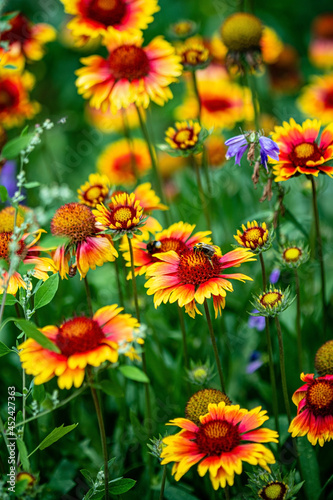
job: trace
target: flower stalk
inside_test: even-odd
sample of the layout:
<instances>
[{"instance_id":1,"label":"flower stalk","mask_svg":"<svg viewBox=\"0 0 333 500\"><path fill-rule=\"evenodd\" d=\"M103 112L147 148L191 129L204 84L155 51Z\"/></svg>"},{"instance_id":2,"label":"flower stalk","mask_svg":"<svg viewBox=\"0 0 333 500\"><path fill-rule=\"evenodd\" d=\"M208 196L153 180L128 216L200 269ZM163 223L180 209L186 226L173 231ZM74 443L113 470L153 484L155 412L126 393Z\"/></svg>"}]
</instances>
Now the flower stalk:
<instances>
[{"instance_id":1,"label":"flower stalk","mask_svg":"<svg viewBox=\"0 0 333 500\"><path fill-rule=\"evenodd\" d=\"M213 328L211 318L207 301L207 299L206 298L204 302L204 306L208 327L213 347L214 354L217 367L221 386L222 392L226 393L225 384L222 368L222 367L219 356L216 342Z\"/></svg>"}]
</instances>

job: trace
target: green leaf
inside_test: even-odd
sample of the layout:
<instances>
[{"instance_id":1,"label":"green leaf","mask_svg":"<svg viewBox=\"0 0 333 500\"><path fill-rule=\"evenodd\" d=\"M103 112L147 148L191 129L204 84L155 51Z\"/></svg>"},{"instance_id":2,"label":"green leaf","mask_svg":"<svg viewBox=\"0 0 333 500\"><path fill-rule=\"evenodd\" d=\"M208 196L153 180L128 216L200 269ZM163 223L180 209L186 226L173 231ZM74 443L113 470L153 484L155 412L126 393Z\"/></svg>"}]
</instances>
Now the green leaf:
<instances>
[{"instance_id":1,"label":"green leaf","mask_svg":"<svg viewBox=\"0 0 333 500\"><path fill-rule=\"evenodd\" d=\"M136 381L140 382L149 383L149 379L144 372L137 367L135 366L125 365L119 367L120 372L127 378Z\"/></svg>"},{"instance_id":2,"label":"green leaf","mask_svg":"<svg viewBox=\"0 0 333 500\"><path fill-rule=\"evenodd\" d=\"M18 319L14 318L15 325L21 329L28 337L33 338L37 342L43 347L54 352L59 353L61 352L57 346L41 332L38 329L35 324L31 322L24 319ZM8 318L11 319L13 318Z\"/></svg>"},{"instance_id":3,"label":"green leaf","mask_svg":"<svg viewBox=\"0 0 333 500\"><path fill-rule=\"evenodd\" d=\"M28 454L25 444L23 440L19 438L17 438L16 442L20 454L20 458L22 465L23 469L27 471L30 470L30 465L29 461Z\"/></svg>"},{"instance_id":4,"label":"green leaf","mask_svg":"<svg viewBox=\"0 0 333 500\"><path fill-rule=\"evenodd\" d=\"M7 201L8 197L8 192L5 186L1 185L0 186L0 198L2 203L3 201L3 203Z\"/></svg>"},{"instance_id":5,"label":"green leaf","mask_svg":"<svg viewBox=\"0 0 333 500\"><path fill-rule=\"evenodd\" d=\"M31 140L34 135L35 134L31 133L23 136L17 137L11 140L6 143L2 150L2 156L7 159L15 159L29 144Z\"/></svg>"},{"instance_id":6,"label":"green leaf","mask_svg":"<svg viewBox=\"0 0 333 500\"><path fill-rule=\"evenodd\" d=\"M102 381L95 385L93 386L101 390L105 393L110 396L117 397L124 397L124 393L122 389L119 385L115 385L112 381L106 380L102 380Z\"/></svg>"},{"instance_id":7,"label":"green leaf","mask_svg":"<svg viewBox=\"0 0 333 500\"><path fill-rule=\"evenodd\" d=\"M50 446L60 439L75 428L76 428L78 424L74 424L67 426L65 426L65 428L63 423L60 427L53 429L53 431L48 435L44 439L30 454L29 457L39 449L42 450Z\"/></svg>"},{"instance_id":8,"label":"green leaf","mask_svg":"<svg viewBox=\"0 0 333 500\"><path fill-rule=\"evenodd\" d=\"M318 500L320 493L321 486L320 479L320 472L315 450L315 449L305 437L297 439L298 449L302 473L304 478L311 478L310 480L306 480L304 484L304 488L306 492L307 498L311 498L311 500Z\"/></svg>"},{"instance_id":9,"label":"green leaf","mask_svg":"<svg viewBox=\"0 0 333 500\"><path fill-rule=\"evenodd\" d=\"M0 341L0 357L4 356L9 353L12 352L10 348L7 347L4 343Z\"/></svg>"},{"instance_id":10,"label":"green leaf","mask_svg":"<svg viewBox=\"0 0 333 500\"><path fill-rule=\"evenodd\" d=\"M136 481L132 479L128 478L120 478L111 482L112 484L109 483L109 493L115 495L119 495L124 493L128 491L134 487L136 483Z\"/></svg>"},{"instance_id":11,"label":"green leaf","mask_svg":"<svg viewBox=\"0 0 333 500\"><path fill-rule=\"evenodd\" d=\"M169 486L165 491L164 495L167 500L198 500L198 497L195 496L177 487L171 486Z\"/></svg>"},{"instance_id":12,"label":"green leaf","mask_svg":"<svg viewBox=\"0 0 333 500\"><path fill-rule=\"evenodd\" d=\"M11 321L17 321L17 318L15 317L10 317L8 318L2 322L0 328L0 332L3 329L5 325Z\"/></svg>"},{"instance_id":13,"label":"green leaf","mask_svg":"<svg viewBox=\"0 0 333 500\"><path fill-rule=\"evenodd\" d=\"M15 11L1 15L1 21L6 21L10 20L15 17L16 17L17 14L19 14L19 11Z\"/></svg>"},{"instance_id":14,"label":"green leaf","mask_svg":"<svg viewBox=\"0 0 333 500\"><path fill-rule=\"evenodd\" d=\"M51 276L40 286L35 295L34 306L36 310L46 305L51 302L55 295L57 291L59 284L59 274L57 273Z\"/></svg>"},{"instance_id":15,"label":"green leaf","mask_svg":"<svg viewBox=\"0 0 333 500\"><path fill-rule=\"evenodd\" d=\"M35 385L34 383L32 390L32 395L33 399L37 401L40 405L44 400L46 395L44 386L43 384L39 385Z\"/></svg>"},{"instance_id":16,"label":"green leaf","mask_svg":"<svg viewBox=\"0 0 333 500\"><path fill-rule=\"evenodd\" d=\"M12 295L8 295L6 296L5 305L13 305L18 302L16 298L14 298L16 297ZM3 296L1 296L1 299L4 299L3 298ZM2 300L1 300L0 303L2 303Z\"/></svg>"},{"instance_id":17,"label":"green leaf","mask_svg":"<svg viewBox=\"0 0 333 500\"><path fill-rule=\"evenodd\" d=\"M36 188L34 187L39 187L40 185L40 183L36 181L31 181L33 182L28 182L23 184L23 186L27 189Z\"/></svg>"},{"instance_id":18,"label":"green leaf","mask_svg":"<svg viewBox=\"0 0 333 500\"><path fill-rule=\"evenodd\" d=\"M85 469L83 469L79 471L81 472L81 473L85 478L92 487L94 483L93 477L91 475L90 471Z\"/></svg>"}]
</instances>

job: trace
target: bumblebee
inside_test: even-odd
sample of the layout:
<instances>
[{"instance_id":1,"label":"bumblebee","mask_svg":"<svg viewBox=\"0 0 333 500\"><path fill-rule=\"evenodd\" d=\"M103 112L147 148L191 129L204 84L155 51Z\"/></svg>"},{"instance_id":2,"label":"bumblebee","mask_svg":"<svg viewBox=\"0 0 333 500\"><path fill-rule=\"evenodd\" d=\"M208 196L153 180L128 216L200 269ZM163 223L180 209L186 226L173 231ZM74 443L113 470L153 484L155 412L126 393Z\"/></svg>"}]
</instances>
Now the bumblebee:
<instances>
[{"instance_id":1,"label":"bumblebee","mask_svg":"<svg viewBox=\"0 0 333 500\"><path fill-rule=\"evenodd\" d=\"M154 240L147 243L147 251L151 254L153 254L157 252L162 246L162 243L163 242Z\"/></svg>"},{"instance_id":2,"label":"bumblebee","mask_svg":"<svg viewBox=\"0 0 333 500\"><path fill-rule=\"evenodd\" d=\"M74 265L70 265L69 267L68 274L70 278L71 276L71 278L75 276L77 272L77 264L72 264Z\"/></svg>"},{"instance_id":3,"label":"bumblebee","mask_svg":"<svg viewBox=\"0 0 333 500\"><path fill-rule=\"evenodd\" d=\"M193 246L193 250L196 252L200 251L206 255L212 267L214 267L213 265L212 258L216 253L216 247L215 247L211 245L200 242Z\"/></svg>"}]
</instances>

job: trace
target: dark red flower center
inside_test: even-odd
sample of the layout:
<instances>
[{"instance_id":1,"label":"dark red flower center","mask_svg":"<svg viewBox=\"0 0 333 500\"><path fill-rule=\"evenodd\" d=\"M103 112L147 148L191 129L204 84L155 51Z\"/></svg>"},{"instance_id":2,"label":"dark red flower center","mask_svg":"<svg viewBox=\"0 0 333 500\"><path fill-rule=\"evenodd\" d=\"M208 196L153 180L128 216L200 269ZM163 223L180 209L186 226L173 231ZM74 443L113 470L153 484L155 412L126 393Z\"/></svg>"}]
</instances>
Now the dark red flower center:
<instances>
[{"instance_id":1,"label":"dark red flower center","mask_svg":"<svg viewBox=\"0 0 333 500\"><path fill-rule=\"evenodd\" d=\"M182 241L176 238L169 237L171 238L163 238L159 240L161 243L161 247L154 252L155 253L167 252L172 250L179 254L188 249L187 245Z\"/></svg>"},{"instance_id":2,"label":"dark red flower center","mask_svg":"<svg viewBox=\"0 0 333 500\"><path fill-rule=\"evenodd\" d=\"M283 295L279 292L275 290L274 291L270 291L262 295L260 299L261 304L265 307L274 307L278 305L281 301L283 297Z\"/></svg>"},{"instance_id":3,"label":"dark red flower center","mask_svg":"<svg viewBox=\"0 0 333 500\"><path fill-rule=\"evenodd\" d=\"M6 79L0 82L0 112L3 111L8 110L12 108L18 104L20 99L19 92L15 84L11 81Z\"/></svg>"},{"instance_id":4,"label":"dark red flower center","mask_svg":"<svg viewBox=\"0 0 333 500\"><path fill-rule=\"evenodd\" d=\"M124 205L113 209L111 208L109 215L110 220L110 224L114 225L120 229L130 229L134 225L133 218L137 217L137 212L132 206L128 206Z\"/></svg>"},{"instance_id":5,"label":"dark red flower center","mask_svg":"<svg viewBox=\"0 0 333 500\"><path fill-rule=\"evenodd\" d=\"M293 150L290 154L290 158L292 162L296 165L302 166L306 165L308 161L312 161L317 162L321 157L321 153L318 146L315 142L304 142L294 146ZM311 168L311 166L308 167Z\"/></svg>"},{"instance_id":6,"label":"dark red flower center","mask_svg":"<svg viewBox=\"0 0 333 500\"><path fill-rule=\"evenodd\" d=\"M22 45L27 39L31 38L31 29L30 24L27 18L20 14L9 20L9 24L12 25L10 29L1 33L1 41L7 41L11 44L19 41Z\"/></svg>"},{"instance_id":7,"label":"dark red flower center","mask_svg":"<svg viewBox=\"0 0 333 500\"><path fill-rule=\"evenodd\" d=\"M13 233L11 232L3 232L1 233L0 234L0 259L2 259L8 261L10 253L9 246ZM23 240L20 240L18 243L19 247L16 253L16 254L20 256L22 260L26 257L27 253L27 249L25 244Z\"/></svg>"},{"instance_id":8,"label":"dark red flower center","mask_svg":"<svg viewBox=\"0 0 333 500\"><path fill-rule=\"evenodd\" d=\"M88 188L83 194L83 198L88 202L100 202L98 203L104 202L106 197L105 192L105 186L101 185L93 185Z\"/></svg>"},{"instance_id":9,"label":"dark red flower center","mask_svg":"<svg viewBox=\"0 0 333 500\"><path fill-rule=\"evenodd\" d=\"M78 317L67 321L60 327L56 337L55 342L63 355L68 357L74 354L87 352L94 349L100 345L105 336L102 330L96 321L86 317Z\"/></svg>"},{"instance_id":10,"label":"dark red flower center","mask_svg":"<svg viewBox=\"0 0 333 500\"><path fill-rule=\"evenodd\" d=\"M324 108L327 109L332 109L333 107L333 90L328 90L330 91L325 92L323 100L324 104Z\"/></svg>"},{"instance_id":11,"label":"dark red flower center","mask_svg":"<svg viewBox=\"0 0 333 500\"><path fill-rule=\"evenodd\" d=\"M212 113L222 111L224 111L230 108L231 106L230 100L226 99L222 97L216 97L214 98L202 98L202 106Z\"/></svg>"},{"instance_id":12,"label":"dark red flower center","mask_svg":"<svg viewBox=\"0 0 333 500\"><path fill-rule=\"evenodd\" d=\"M87 206L77 203L69 203L64 205L57 210L51 222L51 232L55 235L68 237L72 243L78 243L83 241L88 237L96 235L95 222L95 218L90 210Z\"/></svg>"},{"instance_id":13,"label":"dark red flower center","mask_svg":"<svg viewBox=\"0 0 333 500\"><path fill-rule=\"evenodd\" d=\"M269 483L268 483L258 494L261 499L268 500L284 500L287 492L288 491L288 487L285 483L278 481L273 481Z\"/></svg>"},{"instance_id":14,"label":"dark red flower center","mask_svg":"<svg viewBox=\"0 0 333 500\"><path fill-rule=\"evenodd\" d=\"M240 443L241 437L237 426L225 420L214 420L201 425L197 434L196 442L200 451L210 456L214 456L231 451Z\"/></svg>"},{"instance_id":15,"label":"dark red flower center","mask_svg":"<svg viewBox=\"0 0 333 500\"><path fill-rule=\"evenodd\" d=\"M311 411L315 416L333 416L333 381L331 380L315 379L311 384L307 390L306 395L306 405Z\"/></svg>"},{"instance_id":16,"label":"dark red flower center","mask_svg":"<svg viewBox=\"0 0 333 500\"><path fill-rule=\"evenodd\" d=\"M91 19L101 24L106 27L110 26L119 25L124 18L127 12L127 8L126 4L124 0L81 0L81 4L79 7L80 11L83 16Z\"/></svg>"},{"instance_id":17,"label":"dark red flower center","mask_svg":"<svg viewBox=\"0 0 333 500\"><path fill-rule=\"evenodd\" d=\"M192 128L187 128L180 130L176 131L175 135L171 138L176 144L179 148L184 149L191 149L193 146L193 144L189 144L189 141L192 141L196 143L198 139L197 138L193 140L194 136L195 136L194 131Z\"/></svg>"},{"instance_id":18,"label":"dark red flower center","mask_svg":"<svg viewBox=\"0 0 333 500\"><path fill-rule=\"evenodd\" d=\"M124 45L115 49L110 53L109 60L109 65L112 75L116 80L125 79L130 81L144 77L149 73L150 67L149 60L144 50L141 48L134 45Z\"/></svg>"},{"instance_id":19,"label":"dark red flower center","mask_svg":"<svg viewBox=\"0 0 333 500\"><path fill-rule=\"evenodd\" d=\"M181 253L178 268L178 275L181 282L187 284L199 285L209 280L209 279L218 277L222 268L218 257L214 254L210 259L202 252L191 249Z\"/></svg>"}]
</instances>

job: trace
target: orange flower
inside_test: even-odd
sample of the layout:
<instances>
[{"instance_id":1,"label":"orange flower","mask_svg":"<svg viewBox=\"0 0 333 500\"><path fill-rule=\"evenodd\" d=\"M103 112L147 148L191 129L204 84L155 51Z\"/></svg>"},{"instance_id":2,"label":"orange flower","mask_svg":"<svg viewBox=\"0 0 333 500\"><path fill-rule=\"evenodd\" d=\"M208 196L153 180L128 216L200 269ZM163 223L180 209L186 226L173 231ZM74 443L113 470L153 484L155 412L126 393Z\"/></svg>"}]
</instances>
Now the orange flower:
<instances>
[{"instance_id":1,"label":"orange flower","mask_svg":"<svg viewBox=\"0 0 333 500\"><path fill-rule=\"evenodd\" d=\"M68 24L68 29L72 31L74 36L79 38L86 37L90 38L113 36L120 32L135 33L147 28L149 23L153 21L153 14L160 10L156 0L60 0L64 5L66 13L76 15Z\"/></svg>"},{"instance_id":2,"label":"orange flower","mask_svg":"<svg viewBox=\"0 0 333 500\"><path fill-rule=\"evenodd\" d=\"M34 79L32 75L26 72L22 75L14 74L15 75L6 74L0 75L0 121L5 128L9 128L22 125L26 119L30 119L34 117L36 113L40 110L40 105L36 102L30 102L28 93L32 88L34 84Z\"/></svg>"},{"instance_id":3,"label":"orange flower","mask_svg":"<svg viewBox=\"0 0 333 500\"><path fill-rule=\"evenodd\" d=\"M147 145L145 141L138 138L133 138L130 145L127 139L121 139L110 144L103 150L97 160L97 170L102 174L108 178L111 184L120 185L131 185L135 183L138 177L143 176L151 167L151 161Z\"/></svg>"},{"instance_id":4,"label":"orange flower","mask_svg":"<svg viewBox=\"0 0 333 500\"><path fill-rule=\"evenodd\" d=\"M118 254L113 245L110 235L101 234L99 229L95 226L96 220L90 209L85 205L78 203L69 203L60 207L56 212L51 222L51 232L55 235L64 237L68 240L67 244L59 246L54 253L53 258L62 279L67 278L69 271L69 263L72 257L75 259L71 267L79 270L81 279L85 277L88 271L102 265L106 262L114 261Z\"/></svg>"},{"instance_id":5,"label":"orange flower","mask_svg":"<svg viewBox=\"0 0 333 500\"><path fill-rule=\"evenodd\" d=\"M40 252L44 250L42 247L36 245L36 244L44 230L39 230L32 233L25 233L18 242L18 249L16 253L20 259L25 264L29 264L34 265L33 274L37 279L41 279L45 281L49 277L48 272L56 273L57 270L51 258L40 257ZM26 288L27 286L20 274L16 271L11 275L6 271L4 271L0 280L0 294L3 294L5 288L7 287L7 293L13 295L17 294L18 288ZM9 245L12 240L13 232L0 232L0 259L5 260L9 265L10 252ZM26 241L33 237L32 241L28 243Z\"/></svg>"},{"instance_id":6,"label":"orange flower","mask_svg":"<svg viewBox=\"0 0 333 500\"><path fill-rule=\"evenodd\" d=\"M146 109L151 100L157 104L162 105L173 97L169 86L181 73L180 57L175 54L175 49L161 37L154 38L146 47L142 47L143 39L139 36L123 36L119 35L108 42L108 50L109 54L108 59L95 55L80 59L85 66L81 68L75 73L79 76L76 82L79 92L85 99L89 99L92 107L104 110L110 109L113 114L122 108L127 108L133 103Z\"/></svg>"},{"instance_id":7,"label":"orange flower","mask_svg":"<svg viewBox=\"0 0 333 500\"><path fill-rule=\"evenodd\" d=\"M224 274L224 269L234 266L238 266L242 263L253 260L254 254L245 249L239 249L229 252L223 256L217 250L212 257L208 257L205 252L193 247L178 254L173 250L154 256L161 261L151 264L145 273L150 278L145 285L148 295L154 295L154 304L156 309L162 302L177 302L180 307L185 306L185 310L191 317L195 317L195 313L201 314L197 308L196 303L202 304L207 299L212 297L216 318L225 305L226 291L234 291L228 278L244 281L252 279L240 273L228 275Z\"/></svg>"},{"instance_id":8,"label":"orange flower","mask_svg":"<svg viewBox=\"0 0 333 500\"><path fill-rule=\"evenodd\" d=\"M333 375L326 375L318 378L314 378L314 374L307 374L301 373L301 379L306 383L298 389L297 389L292 398L293 402L297 407L297 415L292 421L288 430L293 437L306 435L311 444L315 446L318 441L320 446L323 446L326 441L330 441L333 437Z\"/></svg>"},{"instance_id":9,"label":"orange flower","mask_svg":"<svg viewBox=\"0 0 333 500\"><path fill-rule=\"evenodd\" d=\"M320 129L320 122L316 120L307 120L301 125L297 124L294 119L290 118L290 123L283 122L283 126L276 127L272 136L273 141L277 143L280 149L279 160L269 160L273 165L273 171L275 175L275 181L285 181L292 177L300 174L304 174L318 176L319 172L324 173L332 177L333 173L333 166L323 166L324 163L333 160L333 129L332 125L327 126L322 133L319 144L316 141L318 137Z\"/></svg>"},{"instance_id":10,"label":"orange flower","mask_svg":"<svg viewBox=\"0 0 333 500\"><path fill-rule=\"evenodd\" d=\"M186 250L191 249L196 243L200 242L209 244L212 242L208 236L211 231L199 232L192 235L196 225L191 225L187 223L178 222L154 236L155 240L151 242L145 243L135 238L132 241L135 272L136 276L145 274L148 268L154 263L159 262L157 255L172 250L179 254ZM119 248L123 253L124 258L127 262L126 266L130 267L130 256L128 242L124 241Z\"/></svg>"},{"instance_id":11,"label":"orange flower","mask_svg":"<svg viewBox=\"0 0 333 500\"><path fill-rule=\"evenodd\" d=\"M265 26L263 28L262 36L260 41L260 45L261 49L263 62L267 64L272 64L277 60L283 49L283 44L281 40L273 29Z\"/></svg>"},{"instance_id":12,"label":"orange flower","mask_svg":"<svg viewBox=\"0 0 333 500\"><path fill-rule=\"evenodd\" d=\"M19 13L17 15L6 22L10 25L10 29L1 32L1 41L9 42L9 49L11 52L13 48L18 47L23 55L29 60L35 61L41 59L45 53L44 46L48 42L53 41L56 37L56 30L51 26L44 23L34 24L26 17L23 14Z\"/></svg>"},{"instance_id":13,"label":"orange flower","mask_svg":"<svg viewBox=\"0 0 333 500\"><path fill-rule=\"evenodd\" d=\"M177 434L163 438L164 447L161 454L162 465L174 462L172 473L177 481L194 465L198 463L198 474L202 477L209 471L210 479L215 490L226 487L227 482L231 487L234 483L234 475L242 473L242 462L246 462L252 465L259 465L270 473L268 465L275 463L275 458L271 451L261 443L278 442L278 432L265 428L259 428L268 418L265 411L261 411L261 406L250 411L243 409L238 405L228 405L223 401L218 404L209 404L207 413L200 417L200 425L196 424L190 420L183 418L176 418L167 425L179 426L182 430Z\"/></svg>"},{"instance_id":14,"label":"orange flower","mask_svg":"<svg viewBox=\"0 0 333 500\"><path fill-rule=\"evenodd\" d=\"M96 174L90 174L87 182L78 189L78 196L80 203L84 204L90 207L96 207L97 204L104 203L107 198L109 194L109 181L107 177L102 175Z\"/></svg>"},{"instance_id":15,"label":"orange flower","mask_svg":"<svg viewBox=\"0 0 333 500\"><path fill-rule=\"evenodd\" d=\"M316 17L312 26L313 36L309 46L309 59L313 65L319 68L327 70L332 69L333 65L333 13L325 13Z\"/></svg>"},{"instance_id":16,"label":"orange flower","mask_svg":"<svg viewBox=\"0 0 333 500\"><path fill-rule=\"evenodd\" d=\"M120 348L132 359L137 356L130 345L135 338L135 331L139 326L137 320L128 314L120 314L123 309L115 305L102 307L90 318L85 316L75 317L66 321L59 326L49 325L39 330L54 343L57 352L45 348L30 338L18 347L20 359L23 367L27 374L35 376L34 383L38 385L46 382L57 376L59 389L70 389L73 385L78 388L83 384L86 365L99 366L105 361L117 362ZM124 350L127 345L128 349Z\"/></svg>"},{"instance_id":17,"label":"orange flower","mask_svg":"<svg viewBox=\"0 0 333 500\"><path fill-rule=\"evenodd\" d=\"M308 116L319 119L324 125L333 122L333 75L325 75L320 77L313 77L312 83L303 88L301 95L298 100L298 104L303 113Z\"/></svg>"}]
</instances>

